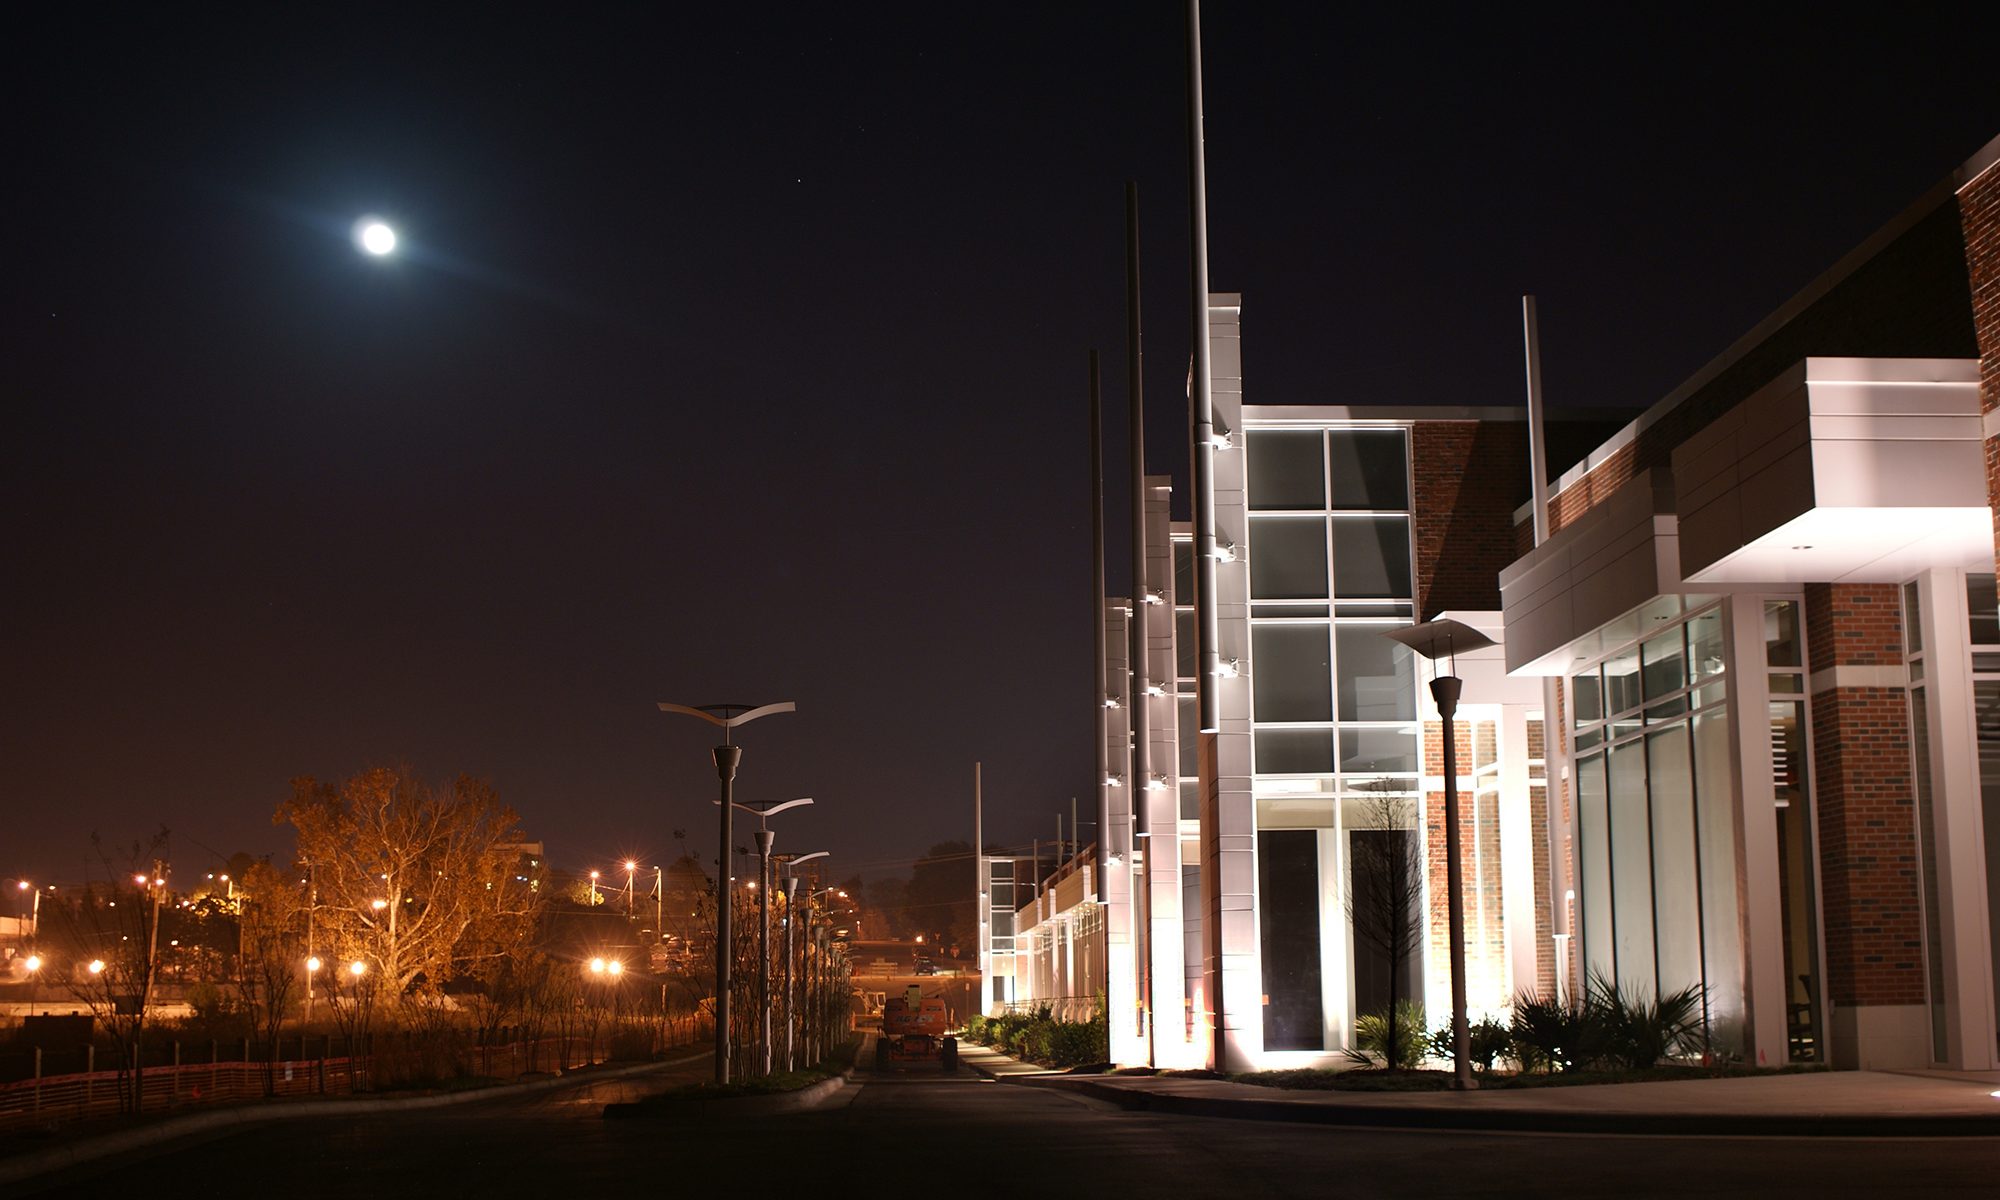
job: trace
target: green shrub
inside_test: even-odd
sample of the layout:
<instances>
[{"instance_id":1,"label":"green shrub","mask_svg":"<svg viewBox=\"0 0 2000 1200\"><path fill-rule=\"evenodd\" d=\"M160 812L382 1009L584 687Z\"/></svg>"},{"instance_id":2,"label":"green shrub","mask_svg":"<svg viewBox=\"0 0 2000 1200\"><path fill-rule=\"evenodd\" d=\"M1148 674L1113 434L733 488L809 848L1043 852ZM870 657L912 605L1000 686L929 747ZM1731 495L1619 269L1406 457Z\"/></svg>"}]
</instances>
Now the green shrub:
<instances>
[{"instance_id":1,"label":"green shrub","mask_svg":"<svg viewBox=\"0 0 2000 1200\"><path fill-rule=\"evenodd\" d=\"M1108 1062L1108 1024L1101 1017L1081 1022L1055 1022L1050 1026L1047 1061L1050 1065L1066 1067Z\"/></svg>"},{"instance_id":2,"label":"green shrub","mask_svg":"<svg viewBox=\"0 0 2000 1200\"><path fill-rule=\"evenodd\" d=\"M1474 1069L1483 1073L1492 1071L1496 1062L1503 1057L1511 1057L1511 1033L1508 1026L1489 1017L1471 1024L1468 1029L1469 1058ZM1447 1024L1429 1035L1429 1049L1432 1057L1450 1062L1455 1060L1455 1041L1451 1026Z\"/></svg>"},{"instance_id":3,"label":"green shrub","mask_svg":"<svg viewBox=\"0 0 2000 1200\"><path fill-rule=\"evenodd\" d=\"M1524 1072L1537 1071L1551 1073L1589 1064L1600 1056L1604 1038L1594 1008L1571 997L1545 996L1529 991L1517 994L1512 1007L1510 1026L1510 1053Z\"/></svg>"},{"instance_id":4,"label":"green shrub","mask_svg":"<svg viewBox=\"0 0 2000 1200\"><path fill-rule=\"evenodd\" d=\"M1355 1024L1355 1050L1349 1055L1372 1065L1377 1062L1392 1069L1415 1069L1423 1063L1427 1039L1424 1014L1421 1004L1413 1000L1402 1000L1396 1004L1394 1031L1394 1062L1390 1061L1391 1024L1387 1010L1358 1017Z\"/></svg>"},{"instance_id":5,"label":"green shrub","mask_svg":"<svg viewBox=\"0 0 2000 1200\"><path fill-rule=\"evenodd\" d=\"M1642 990L1623 988L1615 982L1593 972L1590 982L1588 1006L1603 1034L1600 1056L1628 1070L1646 1070L1668 1056L1699 1049L1702 1033L1701 1024L1704 990L1699 983L1654 999Z\"/></svg>"}]
</instances>

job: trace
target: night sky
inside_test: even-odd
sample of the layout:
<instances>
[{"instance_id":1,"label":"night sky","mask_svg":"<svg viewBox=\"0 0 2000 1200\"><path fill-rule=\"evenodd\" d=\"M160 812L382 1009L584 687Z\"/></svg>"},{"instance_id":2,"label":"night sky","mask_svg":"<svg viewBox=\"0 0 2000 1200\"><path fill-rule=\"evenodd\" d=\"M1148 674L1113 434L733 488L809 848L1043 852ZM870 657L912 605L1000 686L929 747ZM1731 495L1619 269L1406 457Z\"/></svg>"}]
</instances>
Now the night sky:
<instances>
[{"instance_id":1,"label":"night sky","mask_svg":"<svg viewBox=\"0 0 2000 1200\"><path fill-rule=\"evenodd\" d=\"M800 712L746 728L743 798L817 797L817 808L780 818L779 850L832 849L836 873L894 873L936 840L970 837L972 762L984 759L991 838L1053 837L1056 813L1092 788L1085 351L1104 352L1114 496L1123 480L1123 181L1139 181L1143 214L1150 462L1184 476L1187 265L1181 21L1176 5L771 6L484 9L433 19L417 6L258 10L12 18L5 81L4 434L0 446L0 875L78 878L94 831L122 843L169 826L179 873L213 869L211 854L290 846L269 815L296 774L342 777L377 762L489 777L562 867L672 854L675 827L713 853L708 728L653 703L796 700ZM1658 398L2000 131L2000 93L1968 30L1903 11L1848 29L1755 24L1755 10L1662 9L1658 27L1465 23L1449 9L1212 5L1206 22L1212 285L1245 293L1246 383L1253 403L1520 404L1519 294L1539 293L1551 404L1637 407ZM407 252L384 263L357 254L349 230L363 213L395 221Z\"/></svg>"}]
</instances>

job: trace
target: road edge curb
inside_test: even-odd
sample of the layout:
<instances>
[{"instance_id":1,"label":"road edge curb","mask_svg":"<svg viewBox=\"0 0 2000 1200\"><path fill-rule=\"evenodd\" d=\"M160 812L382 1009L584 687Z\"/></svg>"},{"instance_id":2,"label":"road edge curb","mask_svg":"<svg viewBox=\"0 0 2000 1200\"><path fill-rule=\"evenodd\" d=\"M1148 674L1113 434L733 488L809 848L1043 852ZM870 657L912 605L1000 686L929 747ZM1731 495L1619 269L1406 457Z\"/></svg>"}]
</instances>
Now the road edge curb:
<instances>
[{"instance_id":1,"label":"road edge curb","mask_svg":"<svg viewBox=\"0 0 2000 1200\"><path fill-rule=\"evenodd\" d=\"M1185 1096L1115 1086L1076 1077L1014 1075L1000 1080L1025 1086L1075 1090L1126 1109L1174 1115L1379 1128L1670 1136L1854 1137L2000 1137L2000 1116L1865 1116L1794 1114L1695 1114L1578 1112L1385 1106L1358 1104L1312 1104L1274 1099Z\"/></svg>"}]
</instances>

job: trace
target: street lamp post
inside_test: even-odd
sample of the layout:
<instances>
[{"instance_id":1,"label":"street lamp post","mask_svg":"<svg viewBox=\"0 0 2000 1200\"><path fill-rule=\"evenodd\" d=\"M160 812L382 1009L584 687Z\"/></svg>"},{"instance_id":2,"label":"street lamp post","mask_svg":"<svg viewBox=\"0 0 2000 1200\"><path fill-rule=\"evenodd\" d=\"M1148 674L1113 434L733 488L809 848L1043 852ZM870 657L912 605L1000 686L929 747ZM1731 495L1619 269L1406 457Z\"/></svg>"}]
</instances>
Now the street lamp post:
<instances>
[{"instance_id":1,"label":"street lamp post","mask_svg":"<svg viewBox=\"0 0 2000 1200\"><path fill-rule=\"evenodd\" d=\"M1429 686L1441 719L1446 842L1449 957L1451 981L1454 1089L1469 1090L1477 1087L1471 1076L1466 983L1462 849L1457 783L1455 717L1464 682L1455 673L1455 650L1460 647L1470 650L1492 645L1491 638L1456 620L1437 620L1384 633L1436 664L1438 659L1447 659L1448 670L1435 673Z\"/></svg>"},{"instance_id":2,"label":"street lamp post","mask_svg":"<svg viewBox=\"0 0 2000 1200\"><path fill-rule=\"evenodd\" d=\"M796 711L794 702L780 702L758 706L738 704L688 706L659 701L658 710L693 716L723 729L724 743L712 751L720 785L719 881L717 888L717 958L715 1012L715 1076L717 1084L729 1083L731 940L731 894L729 872L732 850L733 783L741 758L741 748L733 744L733 728L764 716Z\"/></svg>"},{"instance_id":3,"label":"street lamp post","mask_svg":"<svg viewBox=\"0 0 2000 1200\"><path fill-rule=\"evenodd\" d=\"M812 798L802 797L782 802L755 802L736 806L759 817L759 827L755 834L759 863L758 883L760 928L758 940L760 1029L759 1056L762 1073L768 1075L772 1068L773 1046L769 959L770 921L770 865L775 832L768 828L768 817L791 808L812 805Z\"/></svg>"},{"instance_id":4,"label":"street lamp post","mask_svg":"<svg viewBox=\"0 0 2000 1200\"><path fill-rule=\"evenodd\" d=\"M795 1062L793 949L794 927L797 923L796 905L800 878L796 870L801 863L829 855L825 850L790 858L785 864L785 886L784 941L782 955L784 962L783 998L784 1060L786 1071L794 1070Z\"/></svg>"}]
</instances>

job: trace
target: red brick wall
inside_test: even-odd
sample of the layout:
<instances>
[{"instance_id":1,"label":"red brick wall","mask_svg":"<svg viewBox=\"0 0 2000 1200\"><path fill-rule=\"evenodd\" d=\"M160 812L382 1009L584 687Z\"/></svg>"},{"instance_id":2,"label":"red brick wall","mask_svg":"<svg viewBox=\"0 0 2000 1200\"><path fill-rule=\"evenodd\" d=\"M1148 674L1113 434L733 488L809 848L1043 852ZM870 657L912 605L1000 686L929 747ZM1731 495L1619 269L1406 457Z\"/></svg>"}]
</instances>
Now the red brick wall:
<instances>
[{"instance_id":1,"label":"red brick wall","mask_svg":"<svg viewBox=\"0 0 2000 1200\"><path fill-rule=\"evenodd\" d=\"M1524 422L1423 421L1412 429L1413 527L1415 546L1416 601L1419 618L1427 619L1447 610L1498 610L1498 573L1517 557L1512 512L1528 499L1530 475Z\"/></svg>"},{"instance_id":2,"label":"red brick wall","mask_svg":"<svg viewBox=\"0 0 2000 1200\"><path fill-rule=\"evenodd\" d=\"M1981 359L1981 400L1984 413L2000 409L2000 167L1988 171L1959 192L1958 200L1972 304L1974 326ZM1996 511L1996 541L2000 541L2000 437L1986 440L1985 449L1990 498Z\"/></svg>"},{"instance_id":3,"label":"red brick wall","mask_svg":"<svg viewBox=\"0 0 2000 1200\"><path fill-rule=\"evenodd\" d=\"M1840 687L1819 692L1811 698L1828 998L1843 1006L1923 1003L1922 933L1908 708L1905 690L1892 687ZM1900 605L1896 585L1808 585L1805 594L1811 667L1816 671L1839 665L1890 665L1902 663Z\"/></svg>"}]
</instances>

